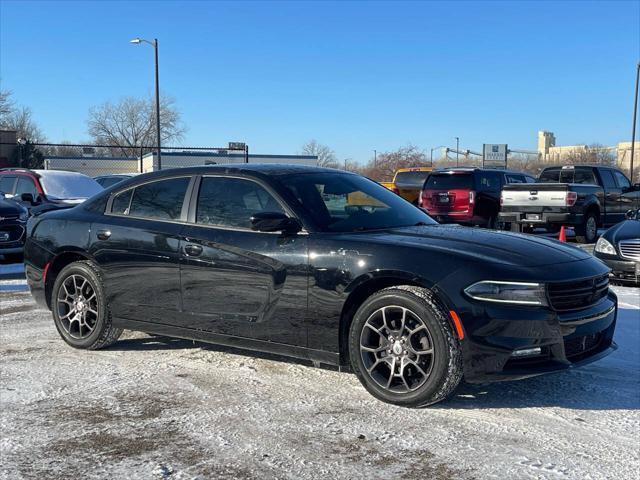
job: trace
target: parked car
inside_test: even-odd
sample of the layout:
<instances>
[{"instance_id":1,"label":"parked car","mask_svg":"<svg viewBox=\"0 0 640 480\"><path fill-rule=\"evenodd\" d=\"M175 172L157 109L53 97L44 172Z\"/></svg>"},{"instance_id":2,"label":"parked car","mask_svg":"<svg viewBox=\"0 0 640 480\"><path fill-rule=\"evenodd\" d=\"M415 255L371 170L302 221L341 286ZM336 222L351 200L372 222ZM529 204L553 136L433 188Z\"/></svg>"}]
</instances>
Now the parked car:
<instances>
[{"instance_id":1,"label":"parked car","mask_svg":"<svg viewBox=\"0 0 640 480\"><path fill-rule=\"evenodd\" d=\"M233 166L189 167L140 175L105 191L77 207L30 218L25 253L26 274L32 294L40 305L50 308L61 338L75 348L96 349L113 345L125 328L298 357L352 369L370 394L386 402L413 407L431 404L450 396L463 377L470 383L522 378L584 365L612 352L617 306L616 295L608 289L609 269L590 254L572 246L541 238L438 224L425 213L373 181L352 173L304 166L245 164ZM369 205L348 203L354 196L371 199Z\"/></svg>"},{"instance_id":2,"label":"parked car","mask_svg":"<svg viewBox=\"0 0 640 480\"><path fill-rule=\"evenodd\" d=\"M524 173L506 170L496 169L466 168L448 168L435 171L427 179L421 192L419 204L424 209L441 223L456 223L464 225L483 226L494 229L501 226L498 221L498 213L500 209L500 193L503 186L510 183L520 184L534 182L534 178Z\"/></svg>"},{"instance_id":3,"label":"parked car","mask_svg":"<svg viewBox=\"0 0 640 480\"><path fill-rule=\"evenodd\" d=\"M524 185L513 184L504 186L502 193L500 219L514 226L519 230L526 228L544 227L553 231L563 226L570 226L575 228L577 242L592 243L596 240L598 227L607 227L624 220L625 212L632 208L638 208L640 201L640 185L633 186L625 175L618 168L589 165L576 165L578 166L549 167L543 170L537 183Z\"/></svg>"},{"instance_id":4,"label":"parked car","mask_svg":"<svg viewBox=\"0 0 640 480\"><path fill-rule=\"evenodd\" d=\"M28 216L28 210L23 206L17 202L5 196L4 192L0 192L0 261L7 263L16 263L21 261L25 239L25 229Z\"/></svg>"},{"instance_id":5,"label":"parked car","mask_svg":"<svg viewBox=\"0 0 640 480\"><path fill-rule=\"evenodd\" d=\"M392 182L383 182L380 184L389 189L411 203L418 205L419 196L425 181L429 174L434 169L431 167L412 167L408 168L401 168L396 171Z\"/></svg>"},{"instance_id":6,"label":"parked car","mask_svg":"<svg viewBox=\"0 0 640 480\"><path fill-rule=\"evenodd\" d=\"M640 286L640 209L627 211L627 220L620 223L610 228L599 237L594 249L594 254L611 268L611 276L620 281L625 282L630 282Z\"/></svg>"},{"instance_id":7,"label":"parked car","mask_svg":"<svg viewBox=\"0 0 640 480\"><path fill-rule=\"evenodd\" d=\"M7 196L22 203L28 208L31 214L39 214L53 209L73 207L104 189L92 178L77 172L50 170L35 170L8 168L8 169L0 169L0 191L4 191Z\"/></svg>"},{"instance_id":8,"label":"parked car","mask_svg":"<svg viewBox=\"0 0 640 480\"><path fill-rule=\"evenodd\" d=\"M138 174L133 173L129 174L113 174L94 177L94 180L100 184L105 189L110 187L124 180L131 178Z\"/></svg>"}]
</instances>

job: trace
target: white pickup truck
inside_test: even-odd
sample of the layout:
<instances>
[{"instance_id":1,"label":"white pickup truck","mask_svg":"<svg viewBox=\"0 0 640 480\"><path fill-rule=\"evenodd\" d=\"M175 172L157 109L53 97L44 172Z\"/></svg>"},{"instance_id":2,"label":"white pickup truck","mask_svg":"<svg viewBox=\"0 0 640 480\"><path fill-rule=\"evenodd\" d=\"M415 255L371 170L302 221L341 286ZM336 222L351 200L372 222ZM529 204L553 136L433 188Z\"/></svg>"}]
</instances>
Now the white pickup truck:
<instances>
[{"instance_id":1,"label":"white pickup truck","mask_svg":"<svg viewBox=\"0 0 640 480\"><path fill-rule=\"evenodd\" d=\"M577 240L582 243L592 243L597 239L597 228L612 225L624 220L626 212L632 208L638 208L640 200L640 185L632 185L626 176L617 168L595 165L574 165L576 166L550 167L543 170L536 183L520 184L507 184L503 187L501 195L501 209L498 219L505 224L510 224L513 231L524 231L538 227L544 227L551 231L556 231L562 226L574 227Z\"/></svg>"}]
</instances>

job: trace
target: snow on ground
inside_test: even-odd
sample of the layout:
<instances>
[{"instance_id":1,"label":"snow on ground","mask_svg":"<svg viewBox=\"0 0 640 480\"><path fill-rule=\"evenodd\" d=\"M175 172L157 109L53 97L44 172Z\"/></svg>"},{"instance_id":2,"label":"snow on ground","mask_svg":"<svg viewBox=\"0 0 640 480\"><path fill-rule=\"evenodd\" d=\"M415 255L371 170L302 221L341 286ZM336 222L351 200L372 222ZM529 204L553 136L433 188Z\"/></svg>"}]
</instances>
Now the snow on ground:
<instances>
[{"instance_id":1,"label":"snow on ground","mask_svg":"<svg viewBox=\"0 0 640 480\"><path fill-rule=\"evenodd\" d=\"M398 408L375 401L359 384L355 376L265 355L256 358L235 350L140 334L129 334L109 350L90 352L71 349L57 335L48 311L38 310L28 294L15 285L0 292L0 478L141 478L173 479L214 478L305 478L506 479L633 479L640 469L640 289L617 287L621 307L616 336L620 349L603 360L574 371L520 381L482 386L463 386L452 400L421 411Z\"/></svg>"}]
</instances>

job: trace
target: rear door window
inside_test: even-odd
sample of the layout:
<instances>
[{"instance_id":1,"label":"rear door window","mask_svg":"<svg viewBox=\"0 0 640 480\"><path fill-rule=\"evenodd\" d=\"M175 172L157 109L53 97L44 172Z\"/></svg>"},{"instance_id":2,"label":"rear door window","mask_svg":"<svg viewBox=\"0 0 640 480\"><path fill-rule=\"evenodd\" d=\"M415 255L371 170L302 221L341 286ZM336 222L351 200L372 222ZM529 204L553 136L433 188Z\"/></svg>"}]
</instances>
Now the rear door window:
<instances>
[{"instance_id":1,"label":"rear door window","mask_svg":"<svg viewBox=\"0 0 640 480\"><path fill-rule=\"evenodd\" d=\"M8 176L2 175L4 176L0 176L0 191L8 195L13 195L15 183L17 178L16 176Z\"/></svg>"},{"instance_id":2,"label":"rear door window","mask_svg":"<svg viewBox=\"0 0 640 480\"><path fill-rule=\"evenodd\" d=\"M435 174L432 173L428 178L424 188L437 190L441 189L448 190L459 189L474 190L474 179L472 173L456 174L447 174L449 173Z\"/></svg>"},{"instance_id":3,"label":"rear door window","mask_svg":"<svg viewBox=\"0 0 640 480\"><path fill-rule=\"evenodd\" d=\"M19 176L17 184L15 194L16 197L18 197L24 193L30 193L34 199L38 196L38 193L34 182L31 178L23 176Z\"/></svg>"},{"instance_id":4,"label":"rear door window","mask_svg":"<svg viewBox=\"0 0 640 480\"><path fill-rule=\"evenodd\" d=\"M164 220L178 220L181 214L184 198L190 180L189 176L157 181L141 185L134 189L129 210L129 215L135 217Z\"/></svg>"},{"instance_id":5,"label":"rear door window","mask_svg":"<svg viewBox=\"0 0 640 480\"><path fill-rule=\"evenodd\" d=\"M602 179L604 188L607 190L616 189L618 188L616 184L612 174L610 170L604 169L603 169L599 172Z\"/></svg>"},{"instance_id":6,"label":"rear door window","mask_svg":"<svg viewBox=\"0 0 640 480\"><path fill-rule=\"evenodd\" d=\"M573 183L580 184L584 184L597 185L597 182L593 172L593 168L574 168L574 174Z\"/></svg>"},{"instance_id":7,"label":"rear door window","mask_svg":"<svg viewBox=\"0 0 640 480\"><path fill-rule=\"evenodd\" d=\"M133 189L129 189L116 195L113 200L111 209L111 213L121 215L129 215L129 209L133 192Z\"/></svg>"}]
</instances>

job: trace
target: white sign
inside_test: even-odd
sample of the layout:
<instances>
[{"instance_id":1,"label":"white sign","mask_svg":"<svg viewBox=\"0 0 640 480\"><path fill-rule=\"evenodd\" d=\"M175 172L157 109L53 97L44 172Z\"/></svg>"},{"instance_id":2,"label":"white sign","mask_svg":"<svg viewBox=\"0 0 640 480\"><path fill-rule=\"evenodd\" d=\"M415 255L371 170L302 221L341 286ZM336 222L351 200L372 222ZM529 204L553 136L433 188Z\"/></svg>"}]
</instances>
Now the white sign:
<instances>
[{"instance_id":1,"label":"white sign","mask_svg":"<svg viewBox=\"0 0 640 480\"><path fill-rule=\"evenodd\" d=\"M483 160L486 162L495 162L506 163L507 157L507 144L483 144Z\"/></svg>"}]
</instances>

